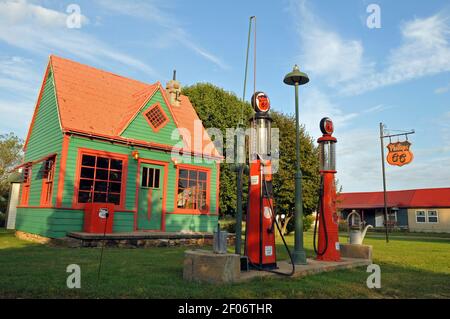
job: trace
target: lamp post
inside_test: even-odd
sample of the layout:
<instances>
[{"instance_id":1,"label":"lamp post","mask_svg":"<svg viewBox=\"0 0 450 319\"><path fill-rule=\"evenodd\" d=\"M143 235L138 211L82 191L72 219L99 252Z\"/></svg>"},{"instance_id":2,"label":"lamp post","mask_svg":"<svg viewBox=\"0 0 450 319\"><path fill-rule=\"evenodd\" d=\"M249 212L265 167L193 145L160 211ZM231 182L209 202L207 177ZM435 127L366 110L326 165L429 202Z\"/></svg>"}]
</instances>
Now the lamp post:
<instances>
[{"instance_id":1,"label":"lamp post","mask_svg":"<svg viewBox=\"0 0 450 319\"><path fill-rule=\"evenodd\" d=\"M307 264L303 240L303 210L302 187L302 174L300 166L300 143L299 120L298 86L309 82L309 79L306 73L301 72L297 64L295 65L292 72L287 74L284 79L284 83L288 85L295 86L295 101L296 123L296 163L295 186L295 245L293 255L293 260L295 264Z\"/></svg>"}]
</instances>

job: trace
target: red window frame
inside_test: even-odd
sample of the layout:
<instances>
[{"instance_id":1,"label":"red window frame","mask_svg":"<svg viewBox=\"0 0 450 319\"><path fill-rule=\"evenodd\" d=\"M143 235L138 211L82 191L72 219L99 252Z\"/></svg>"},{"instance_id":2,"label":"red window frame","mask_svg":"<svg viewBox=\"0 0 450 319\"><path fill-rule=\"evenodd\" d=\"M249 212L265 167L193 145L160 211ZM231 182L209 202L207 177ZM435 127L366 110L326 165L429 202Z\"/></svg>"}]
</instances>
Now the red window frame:
<instances>
[{"instance_id":1,"label":"red window frame","mask_svg":"<svg viewBox=\"0 0 450 319\"><path fill-rule=\"evenodd\" d=\"M52 198L53 192L54 180L56 161L56 156L52 156L52 157L43 162L44 167L42 179L43 179L42 185L41 200L41 206L48 207L52 205Z\"/></svg>"},{"instance_id":2,"label":"red window frame","mask_svg":"<svg viewBox=\"0 0 450 319\"><path fill-rule=\"evenodd\" d=\"M169 121L169 119L167 115L164 111L160 104L161 103L157 103L153 105L148 109L148 110L143 113L143 115L145 119L149 124L154 131L157 132L165 126ZM148 114L154 110L156 108L158 108L164 118L165 119L156 126L154 124L149 117Z\"/></svg>"},{"instance_id":3,"label":"red window frame","mask_svg":"<svg viewBox=\"0 0 450 319\"><path fill-rule=\"evenodd\" d=\"M182 214L210 214L210 169L194 166L184 164L184 165L179 164L177 166L175 202L175 212ZM189 172L197 172L197 183L199 183L199 173L201 172L206 174L206 181L200 181L201 184L205 183L206 191L200 191L206 193L206 197L205 208L203 209L198 208L198 201L199 197L195 196L194 204L197 207L191 208L178 207L179 198L180 184L180 180L185 180L189 189L189 183L191 180ZM188 170L188 178L180 178L180 170ZM198 192L195 194L198 195Z\"/></svg>"},{"instance_id":4,"label":"red window frame","mask_svg":"<svg viewBox=\"0 0 450 319\"><path fill-rule=\"evenodd\" d=\"M31 165L27 165L23 167L23 175L22 192L20 204L22 206L28 206L29 198L30 187L31 185L32 169Z\"/></svg>"},{"instance_id":5,"label":"red window frame","mask_svg":"<svg viewBox=\"0 0 450 319\"><path fill-rule=\"evenodd\" d=\"M127 177L128 159L127 155L87 149L79 149L74 194L72 208L83 209L87 203L78 201L80 192L87 192L89 191L80 190L80 183L81 179L86 180L93 180L93 187L95 187L95 181L101 182L105 182L109 185L111 183L121 183L120 192L110 192L119 195L119 204L115 204L116 209L124 209L126 196L126 185ZM109 159L108 169L104 168L98 168L101 170L108 170L108 179L96 179L97 167L97 157ZM111 169L111 160L118 160L122 161L121 180L117 181L110 180L110 171L117 172L121 170ZM84 155L96 157L95 166L86 166L82 165L83 154ZM94 169L94 178L81 177L81 171L83 167ZM109 192L96 191L99 193L109 193Z\"/></svg>"}]
</instances>

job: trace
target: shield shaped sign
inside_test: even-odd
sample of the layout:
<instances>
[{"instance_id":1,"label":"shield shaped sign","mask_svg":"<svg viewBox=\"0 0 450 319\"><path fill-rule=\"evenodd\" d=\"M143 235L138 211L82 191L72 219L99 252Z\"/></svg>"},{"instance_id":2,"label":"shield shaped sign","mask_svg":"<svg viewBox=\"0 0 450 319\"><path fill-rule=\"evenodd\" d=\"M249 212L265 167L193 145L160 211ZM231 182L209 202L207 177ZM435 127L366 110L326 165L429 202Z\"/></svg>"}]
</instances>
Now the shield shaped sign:
<instances>
[{"instance_id":1,"label":"shield shaped sign","mask_svg":"<svg viewBox=\"0 0 450 319\"><path fill-rule=\"evenodd\" d=\"M104 219L108 217L108 209L106 208L100 208L99 211L98 215L100 219L101 218Z\"/></svg>"},{"instance_id":2,"label":"shield shaped sign","mask_svg":"<svg viewBox=\"0 0 450 319\"><path fill-rule=\"evenodd\" d=\"M410 149L411 143L408 141L405 141L401 142L391 143L387 145L389 152L387 156L387 161L390 165L401 166L411 163L414 157L413 154Z\"/></svg>"}]
</instances>

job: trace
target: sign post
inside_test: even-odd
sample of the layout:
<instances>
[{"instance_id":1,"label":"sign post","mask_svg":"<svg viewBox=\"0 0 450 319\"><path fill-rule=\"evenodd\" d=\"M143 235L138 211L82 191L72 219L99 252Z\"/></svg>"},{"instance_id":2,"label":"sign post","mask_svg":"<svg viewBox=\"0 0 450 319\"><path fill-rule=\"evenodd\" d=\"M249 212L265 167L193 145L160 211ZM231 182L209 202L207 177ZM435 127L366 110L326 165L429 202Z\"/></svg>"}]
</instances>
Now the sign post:
<instances>
[{"instance_id":1,"label":"sign post","mask_svg":"<svg viewBox=\"0 0 450 319\"><path fill-rule=\"evenodd\" d=\"M383 183L384 205L384 216L385 228L386 242L389 243L388 228L388 213L387 202L386 179L385 166L384 143L384 138L390 138L398 136L405 136L407 141L394 143L390 143L387 147L389 151L387 158L387 161L390 165L401 166L408 164L413 160L413 155L410 149L411 144L408 140L408 135L416 133L414 130L408 131L402 131L402 133L390 135L391 134L385 135L384 129L385 127L383 123L380 123L380 135L381 149L382 171Z\"/></svg>"}]
</instances>

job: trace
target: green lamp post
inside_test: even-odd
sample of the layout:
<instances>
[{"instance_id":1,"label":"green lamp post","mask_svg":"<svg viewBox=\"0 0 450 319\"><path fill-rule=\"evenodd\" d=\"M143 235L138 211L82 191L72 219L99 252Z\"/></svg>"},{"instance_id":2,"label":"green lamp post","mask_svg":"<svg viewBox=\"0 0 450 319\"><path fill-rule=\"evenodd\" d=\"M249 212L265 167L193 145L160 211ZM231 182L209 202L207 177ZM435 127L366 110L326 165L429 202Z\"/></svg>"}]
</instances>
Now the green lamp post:
<instances>
[{"instance_id":1,"label":"green lamp post","mask_svg":"<svg viewBox=\"0 0 450 319\"><path fill-rule=\"evenodd\" d=\"M302 174L300 166L300 144L299 121L298 87L309 82L309 79L306 73L301 72L297 64L295 65L292 72L288 73L284 79L284 83L288 85L295 86L295 101L296 123L296 163L295 186L295 245L293 255L293 260L295 264L306 264L306 254L304 249L303 236L303 209L302 186Z\"/></svg>"}]
</instances>

